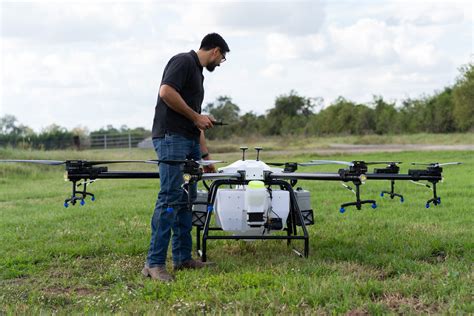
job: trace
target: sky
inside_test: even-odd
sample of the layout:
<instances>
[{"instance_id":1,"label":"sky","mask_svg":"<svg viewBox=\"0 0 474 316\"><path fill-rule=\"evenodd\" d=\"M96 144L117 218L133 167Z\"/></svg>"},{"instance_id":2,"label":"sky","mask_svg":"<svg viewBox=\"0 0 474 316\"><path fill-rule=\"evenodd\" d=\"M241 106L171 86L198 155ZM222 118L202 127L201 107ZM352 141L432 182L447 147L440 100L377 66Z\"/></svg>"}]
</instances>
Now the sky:
<instances>
[{"instance_id":1,"label":"sky","mask_svg":"<svg viewBox=\"0 0 474 316\"><path fill-rule=\"evenodd\" d=\"M433 0L313 1L123 1L101 0L61 1L55 0L21 1L0 1L0 117L13 114L20 123L39 131L53 123L71 129L79 126L95 130L107 125L151 128L159 85L165 65L173 55L193 49L197 50L204 35L215 31L224 37L230 48L226 61L211 74L204 69L205 105L222 95L228 96L241 108L241 114L252 111L257 114L263 114L274 105L276 97L287 94L292 90L305 97L323 98L326 107L339 96L360 103L371 103L375 94L394 102L431 95L456 82L460 66L474 61L474 7L471 0L437 1Z\"/></svg>"}]
</instances>

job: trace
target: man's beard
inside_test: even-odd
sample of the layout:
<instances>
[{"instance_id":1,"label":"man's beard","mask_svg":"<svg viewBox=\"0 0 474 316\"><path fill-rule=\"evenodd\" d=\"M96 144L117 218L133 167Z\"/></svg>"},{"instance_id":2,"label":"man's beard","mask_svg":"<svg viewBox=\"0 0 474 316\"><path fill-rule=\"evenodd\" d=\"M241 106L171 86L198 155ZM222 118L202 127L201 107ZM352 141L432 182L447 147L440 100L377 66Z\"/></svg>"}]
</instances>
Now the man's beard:
<instances>
[{"instance_id":1,"label":"man's beard","mask_svg":"<svg viewBox=\"0 0 474 316\"><path fill-rule=\"evenodd\" d=\"M209 64L206 66L206 68L209 72L213 72L215 69L217 65L217 64L213 62Z\"/></svg>"}]
</instances>

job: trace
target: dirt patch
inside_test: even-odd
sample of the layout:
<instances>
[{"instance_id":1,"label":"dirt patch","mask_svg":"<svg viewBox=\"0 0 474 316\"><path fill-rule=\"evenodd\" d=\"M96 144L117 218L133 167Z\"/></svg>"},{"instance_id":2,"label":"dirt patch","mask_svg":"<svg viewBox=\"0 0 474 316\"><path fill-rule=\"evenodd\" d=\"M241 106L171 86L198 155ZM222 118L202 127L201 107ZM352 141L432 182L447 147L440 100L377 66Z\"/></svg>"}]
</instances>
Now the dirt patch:
<instances>
[{"instance_id":1,"label":"dirt patch","mask_svg":"<svg viewBox=\"0 0 474 316\"><path fill-rule=\"evenodd\" d=\"M312 154L323 155L330 155L342 153L362 153L385 152L423 151L474 151L474 145L434 145L412 144L400 144L388 145L384 144L366 145L340 144L332 144L325 148L306 149L286 150L275 150L266 151L267 154L280 155Z\"/></svg>"},{"instance_id":2,"label":"dirt patch","mask_svg":"<svg viewBox=\"0 0 474 316\"><path fill-rule=\"evenodd\" d=\"M349 311L344 315L349 316L362 316L369 315L371 314L367 311L363 309L355 309L350 311Z\"/></svg>"},{"instance_id":3,"label":"dirt patch","mask_svg":"<svg viewBox=\"0 0 474 316\"><path fill-rule=\"evenodd\" d=\"M383 294L381 297L377 298L377 302L382 304L388 307L392 311L401 314L407 313L407 311L421 313L426 313L430 314L439 312L440 308L438 305L429 305L424 303L416 297L406 297L399 293L391 293L387 294Z\"/></svg>"},{"instance_id":4,"label":"dirt patch","mask_svg":"<svg viewBox=\"0 0 474 316\"><path fill-rule=\"evenodd\" d=\"M96 293L97 292L89 288L81 287L70 287L52 286L54 287L49 287L42 290L43 293L49 295L68 295L89 296Z\"/></svg>"}]
</instances>

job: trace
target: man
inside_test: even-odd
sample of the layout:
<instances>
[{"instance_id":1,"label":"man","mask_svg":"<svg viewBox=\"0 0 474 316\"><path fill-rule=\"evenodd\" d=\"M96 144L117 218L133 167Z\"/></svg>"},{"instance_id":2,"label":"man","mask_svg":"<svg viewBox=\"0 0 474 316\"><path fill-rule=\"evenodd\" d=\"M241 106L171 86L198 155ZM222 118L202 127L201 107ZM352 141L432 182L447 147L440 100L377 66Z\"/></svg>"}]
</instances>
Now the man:
<instances>
[{"instance_id":1,"label":"man","mask_svg":"<svg viewBox=\"0 0 474 316\"><path fill-rule=\"evenodd\" d=\"M200 114L204 95L203 81L204 77L202 73L204 67L211 72L224 61L226 53L230 51L228 46L224 39L217 33L211 33L204 37L197 52L192 50L187 53L182 53L172 57L165 67L159 91L153 124L152 133L154 147L159 160L210 159L203 131L213 127L213 121L210 116ZM149 250L145 266L142 271L143 275L162 281L172 281L173 277L165 268L167 252L172 229L172 255L174 270L203 268L207 264L192 259L192 238L191 234L192 226L192 212L188 207L188 199L187 194L182 187L183 182L182 165L162 163L159 165L160 179L160 190L151 223L152 232ZM193 201L196 197L197 185L193 185L189 190ZM212 172L216 169L212 165L204 168L204 172Z\"/></svg>"}]
</instances>

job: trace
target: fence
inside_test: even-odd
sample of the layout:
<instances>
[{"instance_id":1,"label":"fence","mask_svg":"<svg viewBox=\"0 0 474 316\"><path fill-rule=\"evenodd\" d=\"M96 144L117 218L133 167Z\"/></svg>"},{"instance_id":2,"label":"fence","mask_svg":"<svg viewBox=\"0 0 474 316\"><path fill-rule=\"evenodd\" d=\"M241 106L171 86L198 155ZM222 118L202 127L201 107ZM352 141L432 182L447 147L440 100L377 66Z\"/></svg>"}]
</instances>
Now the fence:
<instances>
[{"instance_id":1,"label":"fence","mask_svg":"<svg viewBox=\"0 0 474 316\"><path fill-rule=\"evenodd\" d=\"M22 136L0 135L0 148L4 147L8 147L28 149L44 149L48 150L57 149L98 149L121 148L154 148L149 133L134 132L110 133L98 133L94 132L87 136L67 135L60 134L58 135Z\"/></svg>"},{"instance_id":2,"label":"fence","mask_svg":"<svg viewBox=\"0 0 474 316\"><path fill-rule=\"evenodd\" d=\"M148 141L143 135L135 135L131 133L127 133L113 134L107 133L109 134L94 134L90 135L89 144L90 148L95 149L125 148L131 149L136 147L145 148L149 147L148 144L152 140Z\"/></svg>"}]
</instances>

